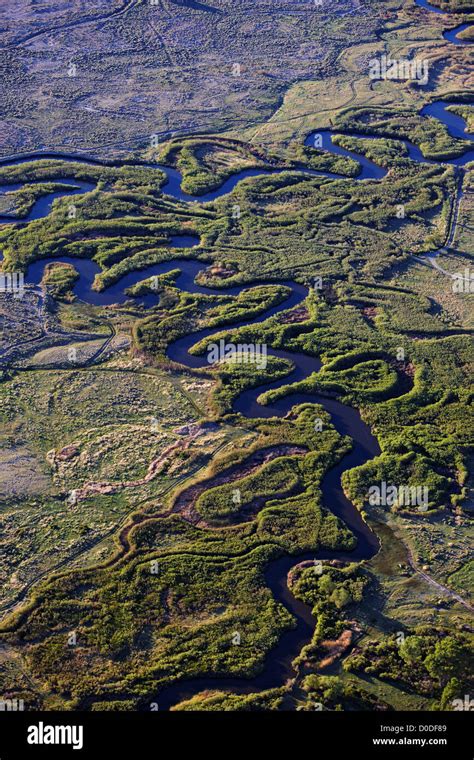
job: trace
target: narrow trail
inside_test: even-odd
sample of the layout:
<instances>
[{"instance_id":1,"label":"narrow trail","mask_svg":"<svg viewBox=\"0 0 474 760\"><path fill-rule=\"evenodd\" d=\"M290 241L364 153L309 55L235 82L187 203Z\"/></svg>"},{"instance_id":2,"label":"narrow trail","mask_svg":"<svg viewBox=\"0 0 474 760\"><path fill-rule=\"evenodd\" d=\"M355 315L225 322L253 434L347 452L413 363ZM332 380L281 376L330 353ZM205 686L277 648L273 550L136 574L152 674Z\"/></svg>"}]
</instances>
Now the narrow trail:
<instances>
[{"instance_id":1,"label":"narrow trail","mask_svg":"<svg viewBox=\"0 0 474 760\"><path fill-rule=\"evenodd\" d=\"M21 38L16 39L6 45L1 47L1 49L11 49L27 43L42 36L52 34L56 34L69 29L75 28L93 23L105 22L115 17L121 16L139 4L139 0L126 0L124 4L109 13L93 16L89 16L52 27L48 27L31 33Z\"/></svg>"},{"instance_id":2,"label":"narrow trail","mask_svg":"<svg viewBox=\"0 0 474 760\"><path fill-rule=\"evenodd\" d=\"M444 595L449 597L458 602L468 609L469 611L474 612L474 607L461 596L451 589L442 584L437 581L424 571L419 568L416 563L411 549L407 546L407 555L410 566L415 573L421 577L431 586Z\"/></svg>"}]
</instances>

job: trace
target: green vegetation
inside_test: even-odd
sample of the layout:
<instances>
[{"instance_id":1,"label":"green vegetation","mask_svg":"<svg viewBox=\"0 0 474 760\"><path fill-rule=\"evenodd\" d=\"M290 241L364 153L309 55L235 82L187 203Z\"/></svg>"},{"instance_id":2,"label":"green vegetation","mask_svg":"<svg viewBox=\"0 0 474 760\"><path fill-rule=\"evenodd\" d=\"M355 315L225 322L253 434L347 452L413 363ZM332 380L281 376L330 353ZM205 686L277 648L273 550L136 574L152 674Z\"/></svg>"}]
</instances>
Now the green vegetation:
<instances>
[{"instance_id":1,"label":"green vegetation","mask_svg":"<svg viewBox=\"0 0 474 760\"><path fill-rule=\"evenodd\" d=\"M171 686L192 678L242 677L243 693L204 690L174 707L179 710L251 710L448 709L474 686L466 663L473 642L468 626L472 581L470 499L472 459L472 321L469 294L454 294L449 274L471 264L472 191L468 172L441 162L463 154L472 143L453 138L439 121L419 115L426 98L454 97L452 111L472 123L463 48L449 60L438 19L415 31L418 8L371 1L369 14L291 15L277 3L265 17L224 0L218 25L206 12L192 14L195 31L185 52L167 49L165 27L150 45L137 30L152 29L163 10L140 2L126 18L108 19L126 47L78 56L79 77L54 76L44 102L60 97L67 119L69 144L108 145L116 158L130 136L145 135L139 164L110 161L103 165L47 159L0 167L0 184L26 183L10 196L20 217L45 193L63 189L62 179L91 182L95 189L74 195L74 215L66 194L42 220L0 228L4 271L24 271L31 262L50 257L87 258L101 267L92 287L101 292L133 271L143 278L127 290L128 302L101 307L75 300L76 268L59 262L47 265L40 291L28 285L25 299L2 298L0 538L1 622L0 693L26 699L29 709L147 710ZM380 445L380 455L342 473L341 488L382 542L379 554L364 562L353 562L356 537L332 512L322 481L354 449L337 413L329 416L320 401L334 399L358 411ZM315 630L293 658L294 675L277 688L259 692L244 680L260 674L294 619L271 576L272 563L292 560L287 582L292 596L312 609ZM289 352L260 367L225 361L190 370L169 360L167 349L175 339L195 334L191 355L205 357L210 339L261 345ZM401 82L370 83L364 66L384 45L388 55L428 56L435 72L430 91ZM285 383L260 395L262 405L296 393L314 394L313 403L294 405L286 416L255 419L233 411L240 393L279 380ZM166 193L165 172L146 163L151 160L179 169L186 193L205 194L242 169L262 169L213 202L186 203ZM304 146L304 138L314 129L333 129L335 143L388 169L381 181L359 181L359 162ZM411 505L370 503L369 488L382 482L429 489L426 511ZM10 64L4 117L26 125L33 101L12 98L12 83L29 98L22 71ZM203 263L196 282L220 291L191 293L179 286L182 261L192 257ZM320 360L322 369L292 384L295 351ZM285 308L291 279L309 290L297 307ZM172 246L175 235L196 235L200 242L191 250ZM404 139L414 143L433 164L411 161ZM197 39L206 52L206 61L187 67ZM438 260L444 269L435 270L423 256L449 244ZM89 76L107 83L107 97L86 88ZM148 266L172 261L172 271L149 278ZM35 135L50 134L40 106L36 112ZM137 89L135 77L145 64L149 94ZM337 551L342 559L317 562L318 551ZM144 51L131 67L129 53L138 38ZM340 174L338 179L304 173L303 167ZM218 46L227 35L236 41L233 53ZM131 299L156 294L149 309ZM189 112L202 114L189 138ZM167 133L152 135L165 111ZM243 64L238 76L230 71L234 54ZM31 67L38 65L37 52L30 45ZM170 15L189 12L171 3ZM450 10L459 10L464 0L452 0ZM50 120L63 133L53 107ZM174 55L182 77L176 85ZM115 149L117 122L122 146Z\"/></svg>"},{"instance_id":2,"label":"green vegetation","mask_svg":"<svg viewBox=\"0 0 474 760\"><path fill-rule=\"evenodd\" d=\"M405 167L408 154L408 150L404 143L398 140L389 139L381 137L377 139L364 139L341 134L333 136L333 143L345 149L365 156L370 160L379 165L392 170L396 167Z\"/></svg>"},{"instance_id":3,"label":"green vegetation","mask_svg":"<svg viewBox=\"0 0 474 760\"><path fill-rule=\"evenodd\" d=\"M282 425L279 421L255 421L251 424L258 436L253 445L255 450L302 441L312 449L305 459L306 490L298 495L267 504L254 519L229 529L196 529L185 504L170 501L172 512L135 520L128 532L129 551L120 551L114 559L92 569L57 574L37 586L28 609L16 616L3 628L11 645L26 646L32 670L46 679L49 698L69 698L77 707L91 691L92 677L94 701L115 695L151 700L154 690L184 676L225 673L255 673L262 668L264 655L276 642L281 632L293 624L290 614L272 598L262 573L269 561L287 551L298 553L318 546L352 548L354 538L340 523L320 507L318 484L328 464L341 454L339 437L329 425L322 439L314 431L314 417L321 412L311 404L301 408L297 416ZM213 460L212 472L216 473L242 460L248 454L248 447ZM63 631L76 630L78 646L69 648ZM240 632L241 646L232 645L235 632ZM135 662L133 677L127 668L130 656ZM273 461L291 463L292 457Z\"/></svg>"},{"instance_id":4,"label":"green vegetation","mask_svg":"<svg viewBox=\"0 0 474 760\"><path fill-rule=\"evenodd\" d=\"M18 190L7 192L5 197L11 201L13 205L11 215L20 220L28 216L36 201L42 197L51 193L62 192L69 192L73 190L78 190L79 186L73 186L59 181L52 183L38 181L34 184L26 184ZM0 176L7 177L12 174L0 168Z\"/></svg>"},{"instance_id":5,"label":"green vegetation","mask_svg":"<svg viewBox=\"0 0 474 760\"><path fill-rule=\"evenodd\" d=\"M472 690L474 675L472 668L472 637L462 633L452 633L442 630L419 626L407 636L393 636L381 641L368 641L354 651L345 661L345 669L349 671L360 671L369 675L373 674L380 678L403 683L405 687L420 694L427 694L436 698L438 709L449 710L456 709L452 700L461 699Z\"/></svg>"},{"instance_id":6,"label":"green vegetation","mask_svg":"<svg viewBox=\"0 0 474 760\"><path fill-rule=\"evenodd\" d=\"M258 711L277 710L282 706L285 689L281 688L258 693L238 695L230 693L201 694L188 701L182 702L172 710L193 711Z\"/></svg>"},{"instance_id":7,"label":"green vegetation","mask_svg":"<svg viewBox=\"0 0 474 760\"><path fill-rule=\"evenodd\" d=\"M79 277L77 270L71 264L57 263L53 263L46 266L42 282L43 286L51 297L56 300L68 302L73 300L75 296L71 293L74 284Z\"/></svg>"},{"instance_id":8,"label":"green vegetation","mask_svg":"<svg viewBox=\"0 0 474 760\"><path fill-rule=\"evenodd\" d=\"M471 0L433 0L432 4L438 7L447 12L452 12L456 13L469 12L474 11L474 5Z\"/></svg>"},{"instance_id":9,"label":"green vegetation","mask_svg":"<svg viewBox=\"0 0 474 760\"><path fill-rule=\"evenodd\" d=\"M183 140L174 139L156 151L150 151L150 157L157 162L177 167L182 176L182 190L191 195L199 195L218 187L231 175L244 169L259 167L263 169L271 163L280 164L279 158L268 156L247 144L234 140L211 137L207 139L203 137Z\"/></svg>"},{"instance_id":10,"label":"green vegetation","mask_svg":"<svg viewBox=\"0 0 474 760\"><path fill-rule=\"evenodd\" d=\"M230 324L254 317L283 302L290 294L289 289L283 286L261 286L243 291L236 297L214 296L190 294L168 286L166 279L151 282L148 289L160 294L160 309L166 308L165 312L152 313L136 323L134 330L134 337L138 348L156 356L164 357L167 346L175 340L197 330L209 327L217 328L222 324ZM146 284L134 288L132 292L138 294L147 289Z\"/></svg>"},{"instance_id":11,"label":"green vegetation","mask_svg":"<svg viewBox=\"0 0 474 760\"><path fill-rule=\"evenodd\" d=\"M311 606L315 621L315 627L311 642L303 647L294 663L296 667L315 665L325 666L335 660L351 646L354 625L349 618L351 607L361 601L368 579L354 564L344 568L335 566L339 563L315 563L314 566L297 566L290 576L291 588L296 597ZM332 649L327 646L328 639L332 645Z\"/></svg>"},{"instance_id":12,"label":"green vegetation","mask_svg":"<svg viewBox=\"0 0 474 760\"><path fill-rule=\"evenodd\" d=\"M306 702L298 709L312 711L316 708L321 709L338 711L345 710L388 710L388 705L378 700L367 691L356 687L352 684L343 681L337 677L311 674L303 680L302 688L307 694Z\"/></svg>"},{"instance_id":13,"label":"green vegetation","mask_svg":"<svg viewBox=\"0 0 474 760\"><path fill-rule=\"evenodd\" d=\"M397 110L393 108L375 108L363 107L349 109L340 113L336 121L337 128L348 132L359 132L369 134L378 134L391 138L402 138L407 139L419 147L426 159L440 160L456 157L463 154L470 146L469 141L456 139L450 136L446 127L438 119L421 117L408 110Z\"/></svg>"},{"instance_id":14,"label":"green vegetation","mask_svg":"<svg viewBox=\"0 0 474 760\"><path fill-rule=\"evenodd\" d=\"M251 509L253 504L265 499L278 500L295 490L299 482L297 471L298 463L296 458L275 459L253 474L232 483L228 482L224 485L212 488L199 497L196 503L196 509L204 518L212 520L234 515Z\"/></svg>"},{"instance_id":15,"label":"green vegetation","mask_svg":"<svg viewBox=\"0 0 474 760\"><path fill-rule=\"evenodd\" d=\"M448 106L447 110L459 116L466 121L466 128L468 132L472 132L474 129L474 110L471 106L465 105Z\"/></svg>"},{"instance_id":16,"label":"green vegetation","mask_svg":"<svg viewBox=\"0 0 474 760\"><path fill-rule=\"evenodd\" d=\"M352 158L333 155L325 151L320 150L304 145L294 145L295 156L306 166L314 170L325 172L330 172L348 177L357 177L360 171L360 164Z\"/></svg>"}]
</instances>

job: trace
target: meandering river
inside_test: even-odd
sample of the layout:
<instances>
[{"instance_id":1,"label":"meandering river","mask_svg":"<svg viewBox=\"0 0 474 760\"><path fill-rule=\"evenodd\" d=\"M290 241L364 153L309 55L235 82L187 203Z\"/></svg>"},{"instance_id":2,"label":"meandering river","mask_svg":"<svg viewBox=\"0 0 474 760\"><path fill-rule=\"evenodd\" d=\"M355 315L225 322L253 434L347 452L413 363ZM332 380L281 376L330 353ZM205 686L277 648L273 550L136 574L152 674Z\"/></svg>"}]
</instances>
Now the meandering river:
<instances>
[{"instance_id":1,"label":"meandering river","mask_svg":"<svg viewBox=\"0 0 474 760\"><path fill-rule=\"evenodd\" d=\"M297 622L295 628L282 634L277 646L270 652L261 673L251 679L206 677L178 683L162 691L157 699L162 710L205 689L217 688L243 692L250 692L280 685L293 674L291 662L311 636L315 622L308 607L293 597L287 585L287 573L294 565L305 559L321 559L362 560L371 558L379 548L378 539L343 492L341 481L342 474L378 455L380 451L377 441L356 410L333 399L314 394L294 394L264 407L257 400L264 391L302 380L321 368L319 358L299 352L269 349L269 354L292 361L293 369L286 377L243 392L234 400L233 411L248 417L284 416L295 404L306 402L322 404L331 417L332 422L340 434L350 436L353 442L353 450L325 475L321 486L324 506L344 521L358 540L356 548L351 553L320 550L296 557L285 556L270 563L265 573L265 579L275 598L291 612ZM25 278L27 283L39 286L46 266L51 260L72 263L80 274L73 291L81 299L97 306L124 302L128 297L125 290L143 279L178 268L180 272L176 285L187 292L237 295L248 286L243 285L221 289L206 288L197 284L196 277L205 265L200 261L189 256L180 259L176 250L174 258L128 274L100 293L92 288L95 276L101 272L99 266L91 260L66 257L39 260L29 266ZM176 170L157 166L167 172L168 181L163 188L164 192L180 200L211 201L229 192L243 179L267 174L261 170L247 170L231 176L219 189L193 199L181 191L181 176ZM169 358L189 367L208 366L206 358L190 355L189 348L203 338L211 336L218 331L214 328L202 330L175 341L168 348ZM265 320L281 311L294 307L303 302L309 292L303 285L290 281L278 281L290 289L286 301L269 309L256 318L231 325L229 329ZM333 153L355 157L363 165L358 180L380 181L387 172L363 156L351 153L334 145L330 131L323 131L323 147ZM425 106L421 114L441 119L453 136L474 140L474 136L467 133L462 119L446 111L448 103L442 101ZM45 196L36 202L24 223L49 214L53 199L67 194L63 191ZM194 236L174 236L169 240L173 249L195 247L200 241ZM59 180L74 185L71 193L88 191L94 186L69 178ZM411 159L426 162L417 147L404 140ZM445 162L460 166L474 158L472 150L460 158ZM157 303L157 295L149 294L138 299L147 308ZM312 171L312 175L342 178L337 175ZM85 161L82 157L60 156L68 161ZM21 157L8 164L29 160L29 157ZM310 145L315 137L311 134L307 141ZM14 222L11 218L0 222ZM270 170L275 174L283 170Z\"/></svg>"}]
</instances>

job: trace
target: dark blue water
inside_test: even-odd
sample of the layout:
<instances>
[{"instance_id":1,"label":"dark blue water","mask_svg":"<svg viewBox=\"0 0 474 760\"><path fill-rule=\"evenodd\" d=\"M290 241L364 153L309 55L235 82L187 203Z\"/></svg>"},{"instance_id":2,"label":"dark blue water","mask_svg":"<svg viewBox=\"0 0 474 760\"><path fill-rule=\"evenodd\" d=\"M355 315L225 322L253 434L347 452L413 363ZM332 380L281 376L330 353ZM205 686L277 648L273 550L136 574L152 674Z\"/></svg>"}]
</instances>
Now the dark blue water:
<instances>
[{"instance_id":1,"label":"dark blue water","mask_svg":"<svg viewBox=\"0 0 474 760\"><path fill-rule=\"evenodd\" d=\"M367 179L375 179L380 180L386 175L387 170L379 166L361 154L356 153L345 149L335 144L332 139L334 133L329 130L320 130L309 135L305 141L305 145L326 151L333 154L351 158L357 161L361 165L361 170L356 179L364 180ZM370 137L358 134L352 135L366 139L371 139ZM321 143L318 139L321 138Z\"/></svg>"},{"instance_id":2,"label":"dark blue water","mask_svg":"<svg viewBox=\"0 0 474 760\"><path fill-rule=\"evenodd\" d=\"M450 135L458 139L474 141L474 134L468 132L466 124L463 118L447 110L447 106L462 105L443 100L438 100L423 107L420 112L421 116L437 119L445 125ZM312 134L305 140L305 144L313 147L315 136L322 135L322 149L343 156L348 156L358 161L363 169L356 179L383 179L387 171L358 153L347 151L343 148L334 144L332 140L334 133L328 130L321 130ZM419 163L429 163L434 164L441 162L426 159L418 146L405 139L393 138L405 146L409 158ZM468 150L458 158L443 159L442 163L461 167L474 160L474 150ZM355 132L345 133L349 136L366 140L378 140L376 136ZM470 102L464 105L472 105Z\"/></svg>"},{"instance_id":3,"label":"dark blue water","mask_svg":"<svg viewBox=\"0 0 474 760\"><path fill-rule=\"evenodd\" d=\"M459 139L465 139L474 140L474 134L467 132L467 125L463 118L447 110L448 106L456 105L455 103L443 100L439 100L424 106L420 112L422 116L427 116L435 118L444 123L451 135ZM459 102L457 105L463 105Z\"/></svg>"},{"instance_id":4,"label":"dark blue water","mask_svg":"<svg viewBox=\"0 0 474 760\"><path fill-rule=\"evenodd\" d=\"M468 23L463 23L450 30L443 32L443 37L447 40L457 45L465 46L472 45L473 41L459 37L460 33L472 26L472 25Z\"/></svg>"},{"instance_id":5,"label":"dark blue water","mask_svg":"<svg viewBox=\"0 0 474 760\"><path fill-rule=\"evenodd\" d=\"M323 139L322 149L332 153L353 158L361 164L362 169L356 179L382 179L387 175L387 170L379 166L364 156L353 151L349 151L333 143L332 138L334 133L327 130L313 133L305 140L305 144L312 147L316 136L322 135ZM421 110L420 115L430 117L436 117L446 125L450 134L455 137L472 140L474 136L465 131L466 125L462 118L445 110L446 106L451 104L445 101L440 101L428 105ZM419 147L406 139L394 138L398 142L405 146L408 158L419 163L434 164L439 162L425 158ZM441 162L457 166L463 166L474 160L474 149L456 158L445 159ZM377 136L356 132L343 132L348 136L363 140L378 140Z\"/></svg>"},{"instance_id":6,"label":"dark blue water","mask_svg":"<svg viewBox=\"0 0 474 760\"><path fill-rule=\"evenodd\" d=\"M54 200L59 198L72 196L78 194L83 194L95 189L95 184L71 178L61 178L55 181L72 186L69 192L63 190L46 194L37 199L30 210L28 214L24 219L20 219L12 215L0 215L0 224L6 224L22 222L24 223L45 217L50 213ZM12 192L21 188L26 184L31 185L43 183L51 183L55 180L36 180L25 183L19 183L0 186L0 194L3 195L8 192Z\"/></svg>"},{"instance_id":7,"label":"dark blue water","mask_svg":"<svg viewBox=\"0 0 474 760\"><path fill-rule=\"evenodd\" d=\"M423 8L439 14L443 14L446 12L439 8L429 3L428 0L415 0L416 4Z\"/></svg>"},{"instance_id":8,"label":"dark blue water","mask_svg":"<svg viewBox=\"0 0 474 760\"><path fill-rule=\"evenodd\" d=\"M378 539L342 491L341 478L345 471L361 465L381 453L377 441L356 410L333 399L324 398L317 394L292 394L266 406L260 404L257 399L263 392L299 381L320 370L321 364L319 358L300 353L271 349L270 354L291 361L293 368L292 373L283 378L245 391L238 396L233 405L234 411L249 417L282 417L296 404L308 402L321 404L331 416L331 421L341 435L349 435L353 442L352 451L324 476L321 486L324 504L350 528L357 540L356 548L351 554L321 550L300 556L297 561L334 558L360 560L374 556L379 547ZM154 699L162 710L205 690L226 690L239 693L250 693L279 686L294 675L291 662L311 636L316 622L308 607L293 597L287 586L287 575L296 562L291 556L285 556L270 563L265 573L265 581L276 599L286 607L296 619L296 627L281 636L278 644L268 656L260 674L251 679L206 677L182 681L165 688ZM169 358L195 368L205 366L206 358L192 356L187 352L193 344L212 334L212 330L205 330L174 342L168 349ZM423 108L422 115L436 117L445 123L451 135L465 139L474 139L467 131L463 120L445 110L448 102L442 101ZM361 155L351 153L334 145L329 131L320 132L323 138L322 148L340 155L355 157L363 166L358 179L381 179L386 172ZM426 162L418 147L403 140L411 160ZM306 139L306 145L314 146L314 134ZM303 297L302 291L293 289L294 296ZM462 159L454 159L448 163L458 164ZM463 158L465 164L468 153ZM358 136L367 140L365 135Z\"/></svg>"},{"instance_id":9,"label":"dark blue water","mask_svg":"<svg viewBox=\"0 0 474 760\"><path fill-rule=\"evenodd\" d=\"M186 193L181 189L182 175L178 170L158 164L142 164L146 168L163 171L167 177L162 189L165 194L182 201L203 203L215 200L229 193L242 181L249 178L262 177L282 174L288 171L305 175L339 179L339 175L329 172L322 172L310 169L302 166L291 169L249 169L243 170L231 176L215 190L197 196L193 196ZM54 199L66 196L65 191L50 193L38 199L26 217L20 219L12 215L0 216L0 224L17 223L26 223L46 216L51 210ZM0 165L11 166L48 158L70 163L82 163L101 164L97 159L85 159L81 156L62 154L43 154L39 153L7 159L0 160ZM93 183L78 180L71 178L57 177L56 181L71 185L71 191L67 192L67 196L79 193L89 192L96 187ZM41 182L54 182L54 179L30 181L26 183L13 183L0 186L0 194L17 190L27 184L37 184Z\"/></svg>"},{"instance_id":10,"label":"dark blue water","mask_svg":"<svg viewBox=\"0 0 474 760\"><path fill-rule=\"evenodd\" d=\"M294 628L282 634L278 644L269 655L261 674L249 680L238 678L204 678L178 683L162 691L157 699L161 709L166 709L177 702L204 689L216 688L247 692L281 685L292 673L291 662L311 635L315 622L309 607L294 598L288 588L286 580L288 572L295 563L309 559L333 559L359 561L372 557L379 549L378 539L343 492L341 482L342 472L362 464L380 453L378 443L356 409L344 405L337 400L311 393L290 395L264 407L256 399L265 391L302 380L321 368L320 358L302 353L269 348L268 354L288 360L293 366L286 377L244 391L234 400L233 411L247 417L283 417L296 403L320 403L331 416L331 421L341 435L348 435L353 441L353 450L326 474L321 485L323 505L345 522L356 538L356 546L350 553L323 549L294 557L284 556L269 563L265 573L265 581L277 600L289 609L297 621ZM74 264L81 276L74 289L77 295L90 303L100 305L126 301L124 289L139 280L154 274L161 274L177 268L181 271L175 282L181 289L194 293L222 294L223 290L199 286L195 279L205 264L193 259L175 259L127 275L101 294L90 290L99 266L88 260L63 257L35 262L28 268L27 282L40 283L46 265L51 261L61 261ZM167 349L169 359L189 367L209 367L206 357L189 355L189 348L202 339L216 334L216 328L207 328L174 341ZM288 295L284 302L270 308L249 323L254 324L301 303L309 293L303 285L289 281L278 282L288 288ZM237 295L244 290L244 285L225 289L225 295ZM231 325L231 329L250 324L246 321Z\"/></svg>"},{"instance_id":11,"label":"dark blue water","mask_svg":"<svg viewBox=\"0 0 474 760\"><path fill-rule=\"evenodd\" d=\"M458 37L459 33L472 25L468 23L460 24L454 28L447 31L443 32L443 37L447 40L457 45L472 45L473 41L464 40ZM429 3L428 0L415 0L416 4L421 7L432 12L443 15L448 15L448 12Z\"/></svg>"},{"instance_id":12,"label":"dark blue water","mask_svg":"<svg viewBox=\"0 0 474 760\"><path fill-rule=\"evenodd\" d=\"M321 172L303 167L291 170L283 169L250 169L241 171L228 178L219 188L199 196L190 196L181 189L182 176L179 171L173 168L148 164L147 168L163 170L168 178L162 188L163 192L181 201L206 203L215 200L231 192L240 182L249 178L263 177L281 174L288 171L300 172L304 175L335 179L345 179L339 175L329 172ZM321 149L333 154L352 158L360 164L361 170L356 180L382 180L388 171L361 154L345 149L333 143L334 132L327 130L320 130L311 134L305 139L305 144L315 148L315 139L321 137ZM67 193L63 191L50 193L38 199L25 219L17 219L12 215L0 217L0 223L25 223L45 216L50 212L54 199L91 191L95 187L92 183L78 180L70 177L57 177L56 180L72 186ZM427 105L420 112L422 116L437 118L445 124L450 134L456 138L474 140L474 136L466 131L466 124L462 118L446 110L449 102L442 100ZM55 158L70 163L86 163L99 164L98 159L85 159L81 156L60 155L49 154L31 154L17 158L0 160L1 165L15 165L31 161L33 157ZM407 140L399 139L405 147L409 158L420 163L435 163L426 159L417 146ZM458 158L446 159L442 162L461 167L474 160L474 150L466 152ZM197 241L186 242L186 236L175 236L171 243L175 247L186 247L197 244ZM0 194L19 189L26 183L17 183L0 186ZM365 140L378 138L372 135L353 132L350 136ZM39 180L29 184L38 184ZM55 180L43 180L50 182Z\"/></svg>"},{"instance_id":13,"label":"dark blue water","mask_svg":"<svg viewBox=\"0 0 474 760\"><path fill-rule=\"evenodd\" d=\"M331 416L331 420L340 434L350 436L353 442L353 450L324 476L321 487L324 505L347 524L358 542L351 553L322 550L297 557L284 556L268 564L265 580L277 600L287 607L296 619L296 627L282 635L278 644L269 655L260 675L247 681L237 678L205 678L179 683L160 692L158 701L162 709L204 689L219 688L245 692L281 685L292 673L291 662L309 638L314 627L314 620L308 607L295 599L288 589L286 581L288 571L295 563L304 559L326 559L331 558L361 560L371 558L379 548L378 539L361 517L358 511L345 496L341 484L341 475L347 470L362 464L380 453L377 441L356 410L339 402L316 394L293 394L265 407L258 403L258 397L262 392L304 379L321 368L320 358L299 352L269 349L269 354L289 360L293 368L286 377L244 391L234 400L233 411L248 417L283 417L297 402L321 403ZM93 291L92 285L101 268L93 261L69 257L39 260L29 266L26 275L26 283L40 284L46 264L52 261L61 261L73 264L81 275L74 287L74 293L86 302L99 306L125 302L128 297L124 290L141 280L179 268L180 274L176 281L178 287L192 293L223 293L237 296L245 286L230 287L223 290L206 288L197 284L195 279L205 264L192 258L175 258L129 273L102 292ZM187 335L171 344L167 352L169 359L189 367L208 367L206 357L189 355L189 348L200 340L216 333L214 328ZM324 132L323 148L339 155L348 155L360 161L362 168L358 180L381 179L387 172L363 157L334 146L329 132ZM308 293L305 287L291 281L282 281L288 289L288 299L252 320L251 324L264 320L284 309L292 308L302 302ZM446 102L426 106L425 115L440 118L454 136L458 136L464 121L445 112ZM259 169L235 174L218 189L196 200L205 201L212 200L233 189L241 179L264 174ZM179 172L167 169L169 180L163 191L181 200L191 200L181 190ZM199 242L194 236L176 236L170 240L173 246L189 247ZM157 304L157 296L150 294L135 300L147 307ZM425 161L416 147L405 142L413 160ZM463 126L462 137L473 139ZM249 324L245 321L231 327Z\"/></svg>"},{"instance_id":14,"label":"dark blue water","mask_svg":"<svg viewBox=\"0 0 474 760\"><path fill-rule=\"evenodd\" d=\"M379 166L361 154L347 150L335 144L332 139L335 134L334 132L328 130L312 133L305 141L306 145L313 147L315 138L321 135L323 139L322 149L338 155L350 157L359 162L361 166L361 171L355 179L383 179L387 173L387 169ZM395 138L397 142L405 146L408 158L419 163L435 163L425 158L418 146L402 138ZM345 131L344 133L339 133L362 140L374 140L381 139L377 136L353 131L349 132ZM453 161L449 160L449 164Z\"/></svg>"},{"instance_id":15,"label":"dark blue water","mask_svg":"<svg viewBox=\"0 0 474 760\"><path fill-rule=\"evenodd\" d=\"M159 263L140 270L129 272L105 290L99 291L93 289L95 277L102 271L98 264L92 260L74 257L63 256L40 259L29 265L25 277L25 284L39 285L43 277L45 268L48 264L61 262L73 265L79 274L72 291L79 299L96 306L104 306L114 304L122 304L132 298L124 291L142 280L158 275L164 274L174 269L185 266L185 271L182 271L177 281L178 286L185 290L193 288L193 292L207 292L194 283L194 278L203 267L202 263L195 261L181 261L176 259ZM155 306L159 298L153 294L148 294L132 300L148 307ZM195 245L199 242L199 238L192 236L186 236L185 242ZM178 237L185 236L177 236L170 239L171 244ZM175 247L186 247L180 239L180 245Z\"/></svg>"},{"instance_id":16,"label":"dark blue water","mask_svg":"<svg viewBox=\"0 0 474 760\"><path fill-rule=\"evenodd\" d=\"M265 572L266 583L276 598L292 612L296 620L295 628L284 633L267 659L267 663L261 674L250 680L235 678L205 678L177 684L160 693L158 700L161 710L205 688L216 687L246 692L279 685L292 673L291 662L311 635L315 623L310 608L293 597L286 583L287 574L296 561L321 559L360 560L371 558L378 550L380 542L345 495L341 483L341 475L347 470L362 464L380 453L378 443L356 409L344 405L338 401L315 394L294 394L264 407L256 399L265 391L302 380L321 368L320 358L302 353L269 348L267 353L290 361L293 367L286 377L244 391L234 400L233 411L247 417L282 417L296 404L308 402L322 404L331 417L331 421L341 435L348 435L353 441L353 450L324 476L321 486L324 506L346 523L358 542L352 552L321 550L306 553L297 558L284 556L270 563ZM206 288L197 284L196 277L205 264L193 259L175 259L148 267L143 271L129 273L101 294L91 289L95 277L100 271L99 265L89 260L65 257L36 261L28 267L26 282L39 285L48 262L60 261L73 264L81 275L74 288L75 295L96 306L124 302L127 298L124 290L144 278L180 269L175 285L191 293L223 294L221 289ZM206 357L189 355L190 347L204 338L216 335L216 328L207 328L174 341L167 349L169 359L189 367L209 367ZM288 288L288 295L284 302L270 308L249 322L255 324L303 302L309 292L303 285L289 281L278 282ZM235 286L224 290L226 295L237 295L244 290L244 286ZM157 302L157 296L147 296L146 306L150 306ZM232 329L249 324L248 320L231 325Z\"/></svg>"},{"instance_id":17,"label":"dark blue water","mask_svg":"<svg viewBox=\"0 0 474 760\"><path fill-rule=\"evenodd\" d=\"M249 178L263 177L282 174L289 171L294 173L299 171L305 175L316 176L338 179L341 176L330 172L322 172L310 169L303 166L295 169L265 169L261 168L247 169L241 171L231 176L227 179L216 189L197 196L193 196L186 193L181 189L182 177L181 173L176 169L159 165L147 165L151 168L161 168L168 175L168 181L161 187L164 193L173 197L176 199L188 202L193 201L202 203L213 201L229 193L242 181Z\"/></svg>"},{"instance_id":18,"label":"dark blue water","mask_svg":"<svg viewBox=\"0 0 474 760\"><path fill-rule=\"evenodd\" d=\"M269 654L260 674L250 679L231 677L220 678L206 677L179 682L162 690L155 699L161 711L208 688L247 693L279 686L294 674L291 663L312 634L315 624L311 609L293 596L287 585L287 574L296 562L333 559L359 561L372 557L379 550L379 541L351 502L345 496L341 482L342 474L348 469L359 466L381 453L378 443L356 409L315 393L295 393L263 407L257 400L263 392L302 380L319 371L322 365L318 357L302 353L270 348L267 354L291 361L293 368L286 377L243 391L233 402L233 411L251 418L283 417L298 403L320 403L331 416L332 423L341 435L348 435L353 441L353 450L324 476L321 486L324 507L343 520L358 542L351 553L321 549L294 557L284 556L270 563L265 572L265 581L276 599L290 611L296 620L296 627L282 634L277 645ZM192 345L215 333L215 329L206 329L177 340L168 347L167 353L170 359L193 368L209 366L206 357L189 355L188 351ZM285 280L285 285L291 288L291 295L284 303L272 308L251 323L274 316L278 311L296 306L307 296L307 290L301 285Z\"/></svg>"}]
</instances>

